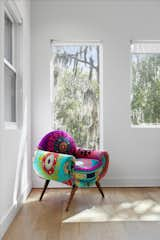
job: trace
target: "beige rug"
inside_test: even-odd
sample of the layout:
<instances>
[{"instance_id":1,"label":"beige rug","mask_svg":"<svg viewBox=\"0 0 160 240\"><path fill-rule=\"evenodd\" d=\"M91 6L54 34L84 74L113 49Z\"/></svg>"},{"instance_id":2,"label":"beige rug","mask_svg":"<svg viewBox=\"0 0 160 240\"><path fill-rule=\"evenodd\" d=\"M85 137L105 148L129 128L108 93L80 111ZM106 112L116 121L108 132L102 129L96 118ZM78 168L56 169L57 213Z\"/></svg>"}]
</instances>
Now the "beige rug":
<instances>
[{"instance_id":1,"label":"beige rug","mask_svg":"<svg viewBox=\"0 0 160 240\"><path fill-rule=\"evenodd\" d=\"M82 211L74 215L63 220L63 223L85 222L99 222L120 221L160 221L160 202L154 202L156 201L150 199L146 200L141 200L133 202L129 202L104 205L100 206L94 206L88 209Z\"/></svg>"}]
</instances>

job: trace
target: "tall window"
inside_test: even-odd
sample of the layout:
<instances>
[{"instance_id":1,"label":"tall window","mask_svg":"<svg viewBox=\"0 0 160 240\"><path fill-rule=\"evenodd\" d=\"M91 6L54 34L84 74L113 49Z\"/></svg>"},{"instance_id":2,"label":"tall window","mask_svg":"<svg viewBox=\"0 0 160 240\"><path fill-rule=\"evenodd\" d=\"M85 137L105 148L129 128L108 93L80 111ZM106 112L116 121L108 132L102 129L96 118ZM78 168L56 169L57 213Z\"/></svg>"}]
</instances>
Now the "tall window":
<instances>
[{"instance_id":1,"label":"tall window","mask_svg":"<svg viewBox=\"0 0 160 240\"><path fill-rule=\"evenodd\" d=\"M16 14L14 12L14 17L7 8L6 9L4 15L4 83L5 89L4 93L5 97L5 122L8 123L14 123L14 125L17 121L17 81L20 62L20 43L19 24L20 22L15 18Z\"/></svg>"},{"instance_id":2,"label":"tall window","mask_svg":"<svg viewBox=\"0 0 160 240\"><path fill-rule=\"evenodd\" d=\"M155 126L160 125L160 42L135 42L131 44L132 67L131 71L132 79L131 102L131 119L132 125L143 126Z\"/></svg>"},{"instance_id":3,"label":"tall window","mask_svg":"<svg viewBox=\"0 0 160 240\"><path fill-rule=\"evenodd\" d=\"M78 145L82 147L94 148L98 148L100 143L100 63L101 65L100 59L101 49L99 44L64 44L52 43L53 57L51 63L51 79L53 83L51 87L52 102L52 127L55 129L60 129L65 130L71 134L75 139Z\"/></svg>"}]
</instances>

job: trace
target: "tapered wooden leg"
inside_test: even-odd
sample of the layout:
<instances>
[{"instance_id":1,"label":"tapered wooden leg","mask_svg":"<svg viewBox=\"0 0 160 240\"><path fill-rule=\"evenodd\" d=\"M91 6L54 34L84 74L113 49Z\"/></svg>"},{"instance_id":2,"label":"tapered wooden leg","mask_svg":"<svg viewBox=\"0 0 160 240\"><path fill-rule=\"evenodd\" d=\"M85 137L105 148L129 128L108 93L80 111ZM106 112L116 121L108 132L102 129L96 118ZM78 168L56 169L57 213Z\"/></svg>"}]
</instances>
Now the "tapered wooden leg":
<instances>
[{"instance_id":1,"label":"tapered wooden leg","mask_svg":"<svg viewBox=\"0 0 160 240\"><path fill-rule=\"evenodd\" d=\"M50 181L51 180L46 180L44 186L41 196L40 195L39 201L41 201L45 192Z\"/></svg>"},{"instance_id":2,"label":"tapered wooden leg","mask_svg":"<svg viewBox=\"0 0 160 240\"><path fill-rule=\"evenodd\" d=\"M100 184L97 180L96 185L97 187L103 198L104 198L104 194Z\"/></svg>"},{"instance_id":3,"label":"tapered wooden leg","mask_svg":"<svg viewBox=\"0 0 160 240\"><path fill-rule=\"evenodd\" d=\"M72 188L72 190L67 204L66 211L68 211L72 200L76 191L78 188L78 187L74 185Z\"/></svg>"}]
</instances>

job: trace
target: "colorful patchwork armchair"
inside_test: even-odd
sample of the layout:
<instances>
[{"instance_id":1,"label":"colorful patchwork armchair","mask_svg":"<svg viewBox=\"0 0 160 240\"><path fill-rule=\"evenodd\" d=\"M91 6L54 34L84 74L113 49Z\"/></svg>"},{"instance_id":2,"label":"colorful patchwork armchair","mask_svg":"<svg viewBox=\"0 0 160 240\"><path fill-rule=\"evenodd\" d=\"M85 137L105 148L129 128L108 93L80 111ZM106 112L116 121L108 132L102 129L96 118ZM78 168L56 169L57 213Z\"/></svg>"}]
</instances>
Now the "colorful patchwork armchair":
<instances>
[{"instance_id":1,"label":"colorful patchwork armchair","mask_svg":"<svg viewBox=\"0 0 160 240\"><path fill-rule=\"evenodd\" d=\"M33 163L33 167L36 173L42 178L46 180L44 187L39 200L41 201L44 194L50 181L53 180L61 182L68 185L72 186L72 189L69 200L67 204L66 211L68 211L71 202L76 191L80 187L88 187L95 184L103 197L104 195L99 181L104 177L107 171L109 162L109 154L105 151L100 151L84 149L77 147L73 138L67 133L63 131L57 130L51 132L44 136L40 142L36 151Z\"/></svg>"}]
</instances>

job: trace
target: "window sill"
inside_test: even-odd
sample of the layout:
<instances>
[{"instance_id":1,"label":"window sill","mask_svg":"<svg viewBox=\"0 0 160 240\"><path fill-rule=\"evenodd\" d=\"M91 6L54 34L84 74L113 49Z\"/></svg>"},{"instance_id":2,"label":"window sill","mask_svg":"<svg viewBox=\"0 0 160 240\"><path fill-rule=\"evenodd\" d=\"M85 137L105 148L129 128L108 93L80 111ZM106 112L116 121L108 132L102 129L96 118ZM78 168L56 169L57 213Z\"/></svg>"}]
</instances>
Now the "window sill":
<instances>
[{"instance_id":1,"label":"window sill","mask_svg":"<svg viewBox=\"0 0 160 240\"><path fill-rule=\"evenodd\" d=\"M138 125L131 125L131 128L152 128L150 129L156 128L160 128L160 124L155 125L153 124L142 124Z\"/></svg>"},{"instance_id":2,"label":"window sill","mask_svg":"<svg viewBox=\"0 0 160 240\"><path fill-rule=\"evenodd\" d=\"M6 130L17 130L18 128L17 123L15 122L5 122L4 126Z\"/></svg>"}]
</instances>

